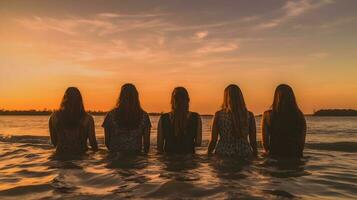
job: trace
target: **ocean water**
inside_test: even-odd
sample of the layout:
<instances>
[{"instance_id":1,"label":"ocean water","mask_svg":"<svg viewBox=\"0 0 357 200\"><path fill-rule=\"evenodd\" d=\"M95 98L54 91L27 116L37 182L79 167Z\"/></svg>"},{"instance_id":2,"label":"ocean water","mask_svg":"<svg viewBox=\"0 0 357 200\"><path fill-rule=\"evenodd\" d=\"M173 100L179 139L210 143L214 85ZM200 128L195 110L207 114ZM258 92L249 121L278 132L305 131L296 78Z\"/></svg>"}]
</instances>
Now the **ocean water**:
<instances>
[{"instance_id":1,"label":"ocean water","mask_svg":"<svg viewBox=\"0 0 357 200\"><path fill-rule=\"evenodd\" d=\"M0 199L159 199L289 199L357 199L357 117L307 117L308 131L304 157L299 160L276 160L263 156L261 147L259 158L249 162L231 158L224 158L206 155L208 141L210 137L211 117L203 117L203 146L199 148L196 155L186 156L170 156L157 154L155 150L156 146L156 129L158 117L151 116L152 125L151 148L149 155L125 156L110 156L103 145L103 130L100 126L103 120L102 116L95 116L97 137L99 138L100 148L98 152L89 152L83 157L67 159L59 159L53 156L54 150L49 141L47 125L48 116L0 116ZM260 126L260 118L257 119L258 141L261 137Z\"/></svg>"}]
</instances>

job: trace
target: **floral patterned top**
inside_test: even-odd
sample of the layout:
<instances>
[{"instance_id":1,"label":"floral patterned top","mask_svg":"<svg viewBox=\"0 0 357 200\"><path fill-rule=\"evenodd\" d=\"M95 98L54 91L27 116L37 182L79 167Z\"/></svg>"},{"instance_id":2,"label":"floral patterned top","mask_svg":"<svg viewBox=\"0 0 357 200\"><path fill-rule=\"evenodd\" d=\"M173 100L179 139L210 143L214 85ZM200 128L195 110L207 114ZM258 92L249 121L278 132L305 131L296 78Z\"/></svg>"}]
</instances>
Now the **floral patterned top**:
<instances>
[{"instance_id":1,"label":"floral patterned top","mask_svg":"<svg viewBox=\"0 0 357 200\"><path fill-rule=\"evenodd\" d=\"M111 152L126 152L137 153L142 151L143 141L143 136L150 130L151 126L149 115L145 112L144 112L138 127L134 129L128 129L119 127L115 118L115 110L111 110L106 116L102 125L106 130L105 141L106 145Z\"/></svg>"},{"instance_id":2,"label":"floral patterned top","mask_svg":"<svg viewBox=\"0 0 357 200\"><path fill-rule=\"evenodd\" d=\"M217 112L215 117L217 118L218 126L219 138L218 143L216 147L215 153L221 155L226 155L230 156L233 155L241 157L249 157L253 155L252 149L248 141L248 138L244 138L238 137L233 134L233 130L232 117L230 113L229 113L222 110ZM243 127L243 130L248 136L250 128L250 121L254 120L254 115L250 112L248 112L248 124Z\"/></svg>"}]
</instances>

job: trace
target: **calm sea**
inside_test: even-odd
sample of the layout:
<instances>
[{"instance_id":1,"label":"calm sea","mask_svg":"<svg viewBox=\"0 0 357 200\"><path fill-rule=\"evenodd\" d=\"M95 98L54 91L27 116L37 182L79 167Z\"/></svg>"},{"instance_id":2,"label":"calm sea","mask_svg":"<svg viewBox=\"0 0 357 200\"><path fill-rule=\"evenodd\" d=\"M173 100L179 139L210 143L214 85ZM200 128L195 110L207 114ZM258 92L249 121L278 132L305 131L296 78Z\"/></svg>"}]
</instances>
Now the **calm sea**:
<instances>
[{"instance_id":1,"label":"calm sea","mask_svg":"<svg viewBox=\"0 0 357 200\"><path fill-rule=\"evenodd\" d=\"M58 160L53 157L53 150L49 141L47 125L48 116L0 116L0 199L119 199L128 198L151 199L161 198L170 199L286 199L294 198L303 199L357 199L357 117L307 117L308 129L307 142L303 160L275 160L260 155L257 159L248 163L237 159L227 159L206 155L207 145L210 137L211 117L203 117L203 147L199 148L196 155L190 156L167 156L157 154L155 150L156 142L156 128L159 117L151 116L153 127L151 137L152 145L149 155L129 156L110 156L103 145L103 130L100 126L103 120L102 116L95 116L96 130L101 150L95 153L89 152L85 157L68 160ZM256 118L258 131L258 141L261 137L260 126L260 118Z\"/></svg>"}]
</instances>

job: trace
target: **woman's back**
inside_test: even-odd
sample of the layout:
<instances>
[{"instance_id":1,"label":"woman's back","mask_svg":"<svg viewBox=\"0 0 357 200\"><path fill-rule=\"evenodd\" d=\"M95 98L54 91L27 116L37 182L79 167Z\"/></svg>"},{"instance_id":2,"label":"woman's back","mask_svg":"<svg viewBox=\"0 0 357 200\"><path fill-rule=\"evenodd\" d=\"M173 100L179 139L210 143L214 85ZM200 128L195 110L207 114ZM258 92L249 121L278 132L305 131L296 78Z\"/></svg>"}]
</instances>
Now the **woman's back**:
<instances>
[{"instance_id":1,"label":"woman's back","mask_svg":"<svg viewBox=\"0 0 357 200\"><path fill-rule=\"evenodd\" d=\"M113 152L128 152L137 153L142 151L143 143L143 136L150 131L151 125L150 121L149 116L146 112L143 112L141 119L137 127L133 128L128 128L120 126L120 119L116 119L116 110L114 109L108 113L104 121L102 126L106 129L106 133L105 138L108 149Z\"/></svg>"},{"instance_id":2,"label":"woman's back","mask_svg":"<svg viewBox=\"0 0 357 200\"><path fill-rule=\"evenodd\" d=\"M52 143L56 146L56 153L66 154L70 154L75 153L73 154L84 153L88 149L87 142L89 138L94 136L94 142L92 138L91 139L91 145L96 148L97 146L95 139L94 127L94 122L93 117L86 113L83 118L80 120L80 124L78 126L71 128L66 128L63 123L60 119L58 111L51 115L49 123Z\"/></svg>"},{"instance_id":3,"label":"woman's back","mask_svg":"<svg viewBox=\"0 0 357 200\"><path fill-rule=\"evenodd\" d=\"M174 131L174 127L173 123L171 119L171 113L166 113L161 116L160 120L159 131L162 135L164 142L163 150L167 153L195 153L196 140L201 140L198 137L201 128L200 126L201 120L199 114L194 112L190 112L188 118L186 126L184 130L179 134L175 135Z\"/></svg>"},{"instance_id":4,"label":"woman's back","mask_svg":"<svg viewBox=\"0 0 357 200\"><path fill-rule=\"evenodd\" d=\"M250 156L253 153L247 137L244 138L239 136L234 132L233 127L233 122L232 113L221 110L216 113L215 118L217 125L217 131L219 135L219 140L216 149L216 154L227 155L236 155L244 157ZM254 116L250 111L247 114L248 124L242 125L241 129L244 135L248 136L251 129L252 123L251 121L254 120ZM254 125L255 127L255 122Z\"/></svg>"},{"instance_id":5,"label":"woman's back","mask_svg":"<svg viewBox=\"0 0 357 200\"><path fill-rule=\"evenodd\" d=\"M304 117L301 112L297 113L297 116L293 118L289 118L282 116L278 116L278 114L274 114L271 110L264 112L263 121L263 138L264 136L269 150L269 154L274 156L291 157L302 157L303 153L306 131L306 122Z\"/></svg>"}]
</instances>

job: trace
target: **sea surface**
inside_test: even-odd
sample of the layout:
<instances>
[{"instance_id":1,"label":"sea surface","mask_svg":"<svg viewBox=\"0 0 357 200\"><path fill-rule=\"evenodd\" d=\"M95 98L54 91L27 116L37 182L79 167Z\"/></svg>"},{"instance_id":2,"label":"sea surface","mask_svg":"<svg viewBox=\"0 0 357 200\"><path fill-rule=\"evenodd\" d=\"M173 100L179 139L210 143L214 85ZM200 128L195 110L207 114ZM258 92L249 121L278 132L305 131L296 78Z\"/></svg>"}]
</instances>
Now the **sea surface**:
<instances>
[{"instance_id":1,"label":"sea surface","mask_svg":"<svg viewBox=\"0 0 357 200\"><path fill-rule=\"evenodd\" d=\"M304 157L299 160L274 160L263 155L261 147L259 157L252 161L245 161L235 158L224 158L206 155L208 141L210 137L211 117L203 117L203 146L199 148L196 155L186 156L171 156L156 154L156 136L158 117L151 116L152 125L151 148L149 155L126 156L122 155L109 155L103 144L103 130L100 126L103 120L102 116L95 116L96 130L100 145L100 150L96 152L89 151L86 156L74 158L56 158L53 154L54 150L50 143L47 125L49 116L0 116L0 199L139 199L315 199L357 199L357 117L307 117L308 131ZM258 116L257 121L258 141L261 137L260 126L260 120Z\"/></svg>"}]
</instances>

